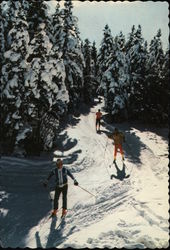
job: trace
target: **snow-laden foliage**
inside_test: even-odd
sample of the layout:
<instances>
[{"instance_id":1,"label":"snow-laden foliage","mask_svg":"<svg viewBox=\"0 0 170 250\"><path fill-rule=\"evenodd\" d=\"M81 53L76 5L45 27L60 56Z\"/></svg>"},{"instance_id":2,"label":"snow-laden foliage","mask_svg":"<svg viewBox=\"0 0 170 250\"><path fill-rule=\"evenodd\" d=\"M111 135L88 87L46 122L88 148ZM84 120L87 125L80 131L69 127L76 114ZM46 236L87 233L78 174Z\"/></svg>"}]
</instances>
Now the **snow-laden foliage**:
<instances>
[{"instance_id":1,"label":"snow-laden foliage","mask_svg":"<svg viewBox=\"0 0 170 250\"><path fill-rule=\"evenodd\" d=\"M79 34L77 22L78 22L77 18L73 16L72 11L73 6L71 0L69 0L64 3L65 8L62 12L64 20L63 25L64 27L62 36L63 38L62 53L63 51L62 57L64 61L66 76L65 82L66 84L67 90L69 91L70 103L69 107L74 109L77 105L79 102L81 98L83 87L83 75L84 59L81 47L81 40L79 36Z\"/></svg>"},{"instance_id":2,"label":"snow-laden foliage","mask_svg":"<svg viewBox=\"0 0 170 250\"><path fill-rule=\"evenodd\" d=\"M147 44L142 36L142 32L140 24L137 30L136 31L133 25L126 47L126 56L128 65L129 83L128 94L129 98L128 103L128 113L129 117L137 118L141 119L141 115L143 118L143 104L145 100L146 82L146 73L147 75L146 62L148 61Z\"/></svg>"},{"instance_id":3,"label":"snow-laden foliage","mask_svg":"<svg viewBox=\"0 0 170 250\"><path fill-rule=\"evenodd\" d=\"M2 71L1 80L3 89L2 90L2 117L4 128L3 135L4 133L4 138L10 138L11 144L15 144L15 139L20 130L27 124L28 119L28 115L27 111L28 103L25 86L25 77L27 66L28 48L29 38L27 28L27 23L25 19L25 14L19 1L15 2L10 2L9 6L11 14L10 19L12 24L11 28L8 33L7 37L8 45L8 50L4 54L4 62L2 67Z\"/></svg>"},{"instance_id":4,"label":"snow-laden foliage","mask_svg":"<svg viewBox=\"0 0 170 250\"><path fill-rule=\"evenodd\" d=\"M107 61L108 68L107 69L103 74L102 78L101 85L104 90L105 105L108 112L113 115L113 117L117 120L121 118L125 118L126 112L126 104L128 96L127 95L128 74L128 70L124 51L125 43L125 38L121 31L118 37L117 35L114 40L114 48Z\"/></svg>"},{"instance_id":5,"label":"snow-laden foliage","mask_svg":"<svg viewBox=\"0 0 170 250\"><path fill-rule=\"evenodd\" d=\"M107 62L109 57L113 50L113 38L111 34L111 31L108 25L106 25L103 31L103 38L99 49L98 58L98 62L99 68L98 73L99 81L101 80L103 73L107 70L108 66Z\"/></svg>"},{"instance_id":6,"label":"snow-laden foliage","mask_svg":"<svg viewBox=\"0 0 170 250\"><path fill-rule=\"evenodd\" d=\"M159 30L157 34L151 42L149 49L147 44L142 35L142 30L140 24L136 30L134 24L126 42L122 33L121 38L117 35L115 39L112 38L110 29L106 26L98 57L99 68L98 75L100 80L101 77L99 89L103 91L105 102L105 106L110 115L116 120L129 119L136 119L147 122L153 122L158 124L163 123L167 123L168 119L168 101L169 97L168 84L168 68L167 64L168 52L165 58L162 47L161 38L161 30Z\"/></svg>"},{"instance_id":7,"label":"snow-laden foliage","mask_svg":"<svg viewBox=\"0 0 170 250\"><path fill-rule=\"evenodd\" d=\"M67 108L67 103L69 100L68 93L65 86L65 68L60 54L57 55L53 49L53 45L50 40L46 32L46 24L41 19L39 25L37 28L33 38L30 43L30 55L29 59L30 67L26 80L26 86L32 88L31 94L33 94L32 101L36 108L31 112L35 112L38 123L39 131L39 137L43 140L44 149L50 149L53 143L53 140L55 136L55 132L58 126L59 122L58 122L60 115L63 115ZM55 119L52 126L51 121L49 125L47 122L54 119L48 118L47 117L51 111L54 113ZM49 142L49 138L52 140Z\"/></svg>"},{"instance_id":8,"label":"snow-laden foliage","mask_svg":"<svg viewBox=\"0 0 170 250\"><path fill-rule=\"evenodd\" d=\"M92 71L94 76L97 77L98 69L97 53L97 50L95 41L94 41L91 48L91 52L92 66Z\"/></svg>"},{"instance_id":9,"label":"snow-laden foliage","mask_svg":"<svg viewBox=\"0 0 170 250\"><path fill-rule=\"evenodd\" d=\"M84 99L86 103L88 103L94 99L94 96L96 96L96 92L98 85L96 77L97 59L97 53L95 49L95 43L93 43L93 48L91 45L89 40L87 39L86 38L83 48L83 53L85 62L84 73L84 91L83 89Z\"/></svg>"},{"instance_id":10,"label":"snow-laden foliage","mask_svg":"<svg viewBox=\"0 0 170 250\"><path fill-rule=\"evenodd\" d=\"M58 1L56 7L55 12L52 16L52 23L51 27L52 33L52 38L53 46L58 53L62 53L63 46L64 40L64 21L62 13L62 11L60 11L60 5Z\"/></svg>"},{"instance_id":11,"label":"snow-laden foliage","mask_svg":"<svg viewBox=\"0 0 170 250\"><path fill-rule=\"evenodd\" d=\"M147 64L148 72L146 81L147 83L147 94L146 103L145 105L150 116L149 120L152 122L159 124L163 122L163 123L167 121L168 115L168 100L170 96L169 95L168 86L166 81L164 81L166 75L168 71L166 73L167 67L167 57L164 56L164 53L162 48L161 35L161 30L159 29L156 35L151 41L149 48L149 58Z\"/></svg>"},{"instance_id":12,"label":"snow-laden foliage","mask_svg":"<svg viewBox=\"0 0 170 250\"><path fill-rule=\"evenodd\" d=\"M5 16L3 9L3 2L1 2L0 5L0 42L1 40L0 45L0 71L2 66L3 60L3 54L5 50L5 39L4 34L5 30L4 26L5 20L4 22Z\"/></svg>"}]
</instances>

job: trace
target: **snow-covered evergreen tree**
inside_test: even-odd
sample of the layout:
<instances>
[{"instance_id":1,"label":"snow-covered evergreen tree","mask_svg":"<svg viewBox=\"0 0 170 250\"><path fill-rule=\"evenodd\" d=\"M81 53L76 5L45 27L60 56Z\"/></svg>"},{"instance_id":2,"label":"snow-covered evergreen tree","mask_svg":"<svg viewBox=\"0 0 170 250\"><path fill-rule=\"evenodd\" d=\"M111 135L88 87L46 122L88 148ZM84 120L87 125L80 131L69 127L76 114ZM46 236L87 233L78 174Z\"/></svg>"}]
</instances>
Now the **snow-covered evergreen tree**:
<instances>
[{"instance_id":1,"label":"snow-covered evergreen tree","mask_svg":"<svg viewBox=\"0 0 170 250\"><path fill-rule=\"evenodd\" d=\"M147 65L148 69L148 73L146 81L147 81L147 110L149 115L148 118L150 121L158 124L162 122L165 122L165 113L168 113L166 108L166 112L164 112L165 104L163 105L161 104L165 101L168 107L168 103L164 100L167 100L167 91L165 91L166 85L164 79L166 74L163 68L164 67L166 67L164 63L165 59L164 54L162 47L161 36L161 30L159 29L156 35L151 41L149 49L149 59Z\"/></svg>"},{"instance_id":2,"label":"snow-covered evergreen tree","mask_svg":"<svg viewBox=\"0 0 170 250\"><path fill-rule=\"evenodd\" d=\"M128 99L127 93L128 75L128 71L125 54L124 52L125 44L125 38L122 32L120 32L119 36L116 36L114 40L114 49L108 58L107 62L108 68L104 73L102 79L102 84L104 91L105 105L106 109L114 118L116 120L124 119L126 117L126 113L127 97Z\"/></svg>"},{"instance_id":3,"label":"snow-covered evergreen tree","mask_svg":"<svg viewBox=\"0 0 170 250\"><path fill-rule=\"evenodd\" d=\"M97 77L98 69L97 54L97 50L95 40L92 45L91 51L91 55L92 63L93 64L92 67L93 74L96 78Z\"/></svg>"},{"instance_id":4,"label":"snow-covered evergreen tree","mask_svg":"<svg viewBox=\"0 0 170 250\"><path fill-rule=\"evenodd\" d=\"M57 129L59 123L59 119L61 115L63 115L67 108L68 94L65 85L65 69L61 55L56 53L53 49L53 45L50 40L46 32L46 21L42 18L37 19L39 22L37 26L35 26L36 30L34 30L33 38L30 43L30 55L28 59L30 65L30 69L27 76L26 82L26 86L31 89L30 94L31 103L33 108L31 112L33 113L37 122L37 140L39 144L42 141L44 149L49 149L52 147L56 129ZM33 10L36 12L34 16L42 15L42 17L46 17L48 15L47 10L44 6L46 4L42 1L41 4L39 2L39 9Z\"/></svg>"},{"instance_id":5,"label":"snow-covered evergreen tree","mask_svg":"<svg viewBox=\"0 0 170 250\"><path fill-rule=\"evenodd\" d=\"M2 68L4 61L5 44L4 29L5 31L4 22L5 18L4 11L4 6L2 1L0 4L0 42L1 40L0 45L0 75L2 75ZM0 124L1 129L0 130L0 146L3 142L2 143L3 139L4 125L3 116L4 116L2 112L2 104L3 106L2 100L2 96L3 84L6 84L1 82L3 81L1 81L0 88L0 96L1 104L0 111L1 115ZM0 153L1 155L1 151Z\"/></svg>"},{"instance_id":6,"label":"snow-covered evergreen tree","mask_svg":"<svg viewBox=\"0 0 170 250\"><path fill-rule=\"evenodd\" d=\"M63 21L62 15L60 9L60 5L58 1L56 7L55 12L52 16L52 39L53 45L56 49L58 51L62 52L64 39L64 32L63 28L64 29L63 25L64 19Z\"/></svg>"},{"instance_id":7,"label":"snow-covered evergreen tree","mask_svg":"<svg viewBox=\"0 0 170 250\"><path fill-rule=\"evenodd\" d=\"M170 115L169 110L170 91L169 84L170 77L169 76L169 70L170 66L169 59L170 51L169 53L169 48L168 48L165 53L164 61L162 71L162 86L160 96L160 100L163 111L162 114L162 122L167 123L168 121L168 116Z\"/></svg>"},{"instance_id":8,"label":"snow-covered evergreen tree","mask_svg":"<svg viewBox=\"0 0 170 250\"><path fill-rule=\"evenodd\" d=\"M94 68L93 64L94 62L92 61L91 48L90 41L87 39L85 39L85 41L83 49L83 53L85 62L84 73L84 98L86 103L87 103L93 100L96 90L95 81L94 71L93 73Z\"/></svg>"},{"instance_id":9,"label":"snow-covered evergreen tree","mask_svg":"<svg viewBox=\"0 0 170 250\"><path fill-rule=\"evenodd\" d=\"M103 32L104 32L103 37L99 50L98 59L98 63L99 67L98 74L99 82L100 82L104 72L107 70L108 66L107 64L108 58L112 52L113 50L113 38L111 34L111 31L108 25L106 25Z\"/></svg>"},{"instance_id":10,"label":"snow-covered evergreen tree","mask_svg":"<svg viewBox=\"0 0 170 250\"><path fill-rule=\"evenodd\" d=\"M81 46L81 40L79 36L79 33L77 23L77 18L73 16L72 11L73 6L71 0L69 0L64 3L65 8L63 12L64 24L63 22L64 28L64 34L62 34L63 44L62 50L63 54L62 57L64 61L66 76L65 82L66 84L67 90L69 91L69 95L70 99L69 107L74 109L80 100L81 98L83 87L83 74L84 60L82 51Z\"/></svg>"},{"instance_id":11,"label":"snow-covered evergreen tree","mask_svg":"<svg viewBox=\"0 0 170 250\"><path fill-rule=\"evenodd\" d=\"M147 43L145 43L144 39L142 36L141 26L139 25L137 30L135 31L134 25L132 28L132 32L131 32L129 40L126 47L127 51L127 58L129 70L129 81L128 92L129 96L128 101L128 113L129 117L138 118L142 118L142 113L144 109L143 105L144 99L145 86L147 70L146 67L146 63L148 58L147 49Z\"/></svg>"},{"instance_id":12,"label":"snow-covered evergreen tree","mask_svg":"<svg viewBox=\"0 0 170 250\"><path fill-rule=\"evenodd\" d=\"M4 22L5 17L4 12L3 2L1 2L0 5L0 42L1 40L0 45L0 70L1 70L4 57L3 55L5 51L5 43L4 30L5 32L4 25L5 20Z\"/></svg>"},{"instance_id":13,"label":"snow-covered evergreen tree","mask_svg":"<svg viewBox=\"0 0 170 250\"><path fill-rule=\"evenodd\" d=\"M11 146L16 144L16 137L18 136L19 132L27 123L27 100L24 82L27 65L26 61L28 54L28 46L29 38L27 30L27 23L25 19L25 14L22 8L21 2L17 1L18 2L11 1L9 4L10 14L10 21L12 25L7 35L8 50L4 54L4 60L2 68L2 74L1 78L2 86L2 120L4 125L4 129L3 134L6 139L10 139Z\"/></svg>"}]
</instances>

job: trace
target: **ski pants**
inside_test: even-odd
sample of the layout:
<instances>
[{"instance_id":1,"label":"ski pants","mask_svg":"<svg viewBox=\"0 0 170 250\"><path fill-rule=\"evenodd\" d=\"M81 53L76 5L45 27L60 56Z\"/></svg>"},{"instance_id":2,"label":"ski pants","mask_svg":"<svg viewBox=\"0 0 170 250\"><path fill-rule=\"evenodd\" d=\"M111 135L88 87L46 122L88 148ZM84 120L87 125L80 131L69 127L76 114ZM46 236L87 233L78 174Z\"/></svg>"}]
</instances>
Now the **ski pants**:
<instances>
[{"instance_id":1,"label":"ski pants","mask_svg":"<svg viewBox=\"0 0 170 250\"><path fill-rule=\"evenodd\" d=\"M116 159L116 157L118 149L119 149L122 156L123 158L124 153L123 152L122 145L120 144L115 144L114 153L114 159Z\"/></svg>"},{"instance_id":2,"label":"ski pants","mask_svg":"<svg viewBox=\"0 0 170 250\"><path fill-rule=\"evenodd\" d=\"M100 128L101 123L100 120L100 119L96 119L96 128L98 124Z\"/></svg>"},{"instance_id":3,"label":"ski pants","mask_svg":"<svg viewBox=\"0 0 170 250\"><path fill-rule=\"evenodd\" d=\"M55 190L54 203L54 209L58 209L58 204L60 195L62 192L62 207L63 209L67 209L67 198L68 184L64 185L66 186L60 187L57 186Z\"/></svg>"}]
</instances>

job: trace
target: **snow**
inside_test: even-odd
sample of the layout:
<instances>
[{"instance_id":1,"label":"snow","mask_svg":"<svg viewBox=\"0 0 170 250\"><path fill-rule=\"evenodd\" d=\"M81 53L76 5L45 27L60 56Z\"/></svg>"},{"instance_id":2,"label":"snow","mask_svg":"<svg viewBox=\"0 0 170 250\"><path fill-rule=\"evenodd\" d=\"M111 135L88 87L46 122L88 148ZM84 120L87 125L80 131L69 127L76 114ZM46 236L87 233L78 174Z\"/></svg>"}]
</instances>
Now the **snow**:
<instances>
[{"instance_id":1,"label":"snow","mask_svg":"<svg viewBox=\"0 0 170 250\"><path fill-rule=\"evenodd\" d=\"M95 130L95 114L99 107L104 115L103 102L92 107L89 113L82 114L78 117L69 117L69 125L57 135L57 148L52 157L29 158L25 159L2 156L0 160L1 165L0 170L0 209L1 213L0 222L0 237L4 247L55 248L63 248L70 247L80 249L87 247L92 248L123 248L132 249L137 248L141 249L148 248L165 248L169 246L168 181L168 130L164 128L160 129L149 129L141 125L125 123L115 125L125 133L126 141L124 145L126 172L130 174L129 178L122 181L109 178L114 170L114 166L109 167L113 160L113 145L112 140L107 140L107 133L113 131L115 124L102 123L101 134L97 134ZM65 165L73 174L79 183L79 187L73 186L73 181L69 178L68 201L68 214L61 226L57 228L59 222L54 219L50 220L43 224L52 208L48 196L47 190L42 186L42 182L47 176L49 172L54 165L54 161L60 156L63 160ZM81 187L92 193L95 197L84 191ZM54 186L53 179L50 186ZM117 158L119 165L119 152ZM61 208L61 198L59 202Z\"/></svg>"},{"instance_id":2,"label":"snow","mask_svg":"<svg viewBox=\"0 0 170 250\"><path fill-rule=\"evenodd\" d=\"M23 131L17 135L16 139L16 143L17 145L19 141L25 139L26 138L26 134L29 132L30 132L31 129L30 128L26 128L24 129L23 130Z\"/></svg>"},{"instance_id":3,"label":"snow","mask_svg":"<svg viewBox=\"0 0 170 250\"><path fill-rule=\"evenodd\" d=\"M17 62L20 57L20 54L18 53L16 53L11 50L10 50L4 53L4 55L5 58L11 58L9 59L13 62Z\"/></svg>"}]
</instances>

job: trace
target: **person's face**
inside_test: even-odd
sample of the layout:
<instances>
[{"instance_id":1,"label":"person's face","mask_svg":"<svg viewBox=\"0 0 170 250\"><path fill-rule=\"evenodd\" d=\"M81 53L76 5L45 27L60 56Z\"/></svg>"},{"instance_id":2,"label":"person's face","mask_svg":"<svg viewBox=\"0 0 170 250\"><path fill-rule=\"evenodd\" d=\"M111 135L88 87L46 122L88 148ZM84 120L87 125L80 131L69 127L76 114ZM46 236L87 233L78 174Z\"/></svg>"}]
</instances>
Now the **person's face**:
<instances>
[{"instance_id":1,"label":"person's face","mask_svg":"<svg viewBox=\"0 0 170 250\"><path fill-rule=\"evenodd\" d=\"M64 163L60 160L61 161L57 162L57 166L60 170L62 168L63 164Z\"/></svg>"}]
</instances>

